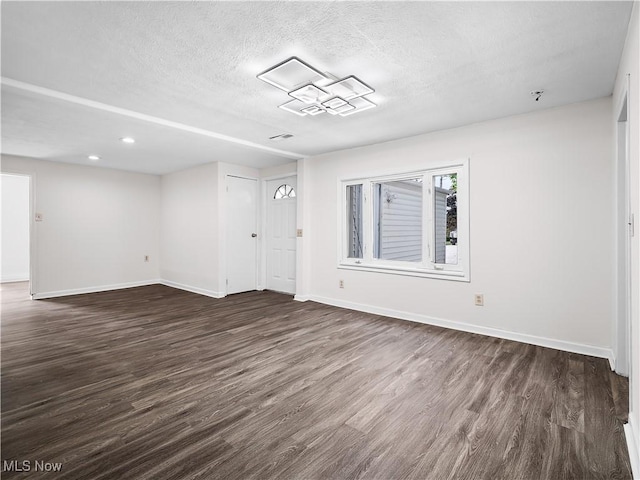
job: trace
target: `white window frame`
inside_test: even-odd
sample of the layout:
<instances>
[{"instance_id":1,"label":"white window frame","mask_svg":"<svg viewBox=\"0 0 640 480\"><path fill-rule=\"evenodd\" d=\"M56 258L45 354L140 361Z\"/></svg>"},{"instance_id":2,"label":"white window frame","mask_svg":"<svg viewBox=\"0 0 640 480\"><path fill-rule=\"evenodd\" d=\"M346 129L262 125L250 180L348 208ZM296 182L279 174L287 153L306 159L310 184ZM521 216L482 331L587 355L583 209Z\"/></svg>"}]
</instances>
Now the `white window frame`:
<instances>
[{"instance_id":1,"label":"white window frame","mask_svg":"<svg viewBox=\"0 0 640 480\"><path fill-rule=\"evenodd\" d=\"M470 278L469 196L469 158L452 162L441 162L420 170L400 173L381 174L359 178L349 178L339 179L338 184L339 199L338 204L340 211L338 216L339 222L338 268L374 272L469 282ZM423 192L423 227L422 262L414 262L379 259L373 257L374 234L373 229L374 216L373 195L374 185L378 183L411 179L422 178ZM434 216L434 199L433 176L457 173L457 185L458 263L454 265L433 262L435 234L433 222ZM347 186L362 184L363 200L363 258L348 258L348 233Z\"/></svg>"}]
</instances>

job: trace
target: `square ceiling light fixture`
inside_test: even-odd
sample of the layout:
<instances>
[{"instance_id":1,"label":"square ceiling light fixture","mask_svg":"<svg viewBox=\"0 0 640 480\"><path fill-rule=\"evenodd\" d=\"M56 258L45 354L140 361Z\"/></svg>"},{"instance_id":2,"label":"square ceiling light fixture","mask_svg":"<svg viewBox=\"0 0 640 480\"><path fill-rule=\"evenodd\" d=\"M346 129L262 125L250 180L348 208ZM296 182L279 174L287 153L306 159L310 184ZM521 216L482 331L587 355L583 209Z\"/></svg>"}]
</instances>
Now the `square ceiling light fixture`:
<instances>
[{"instance_id":1,"label":"square ceiling light fixture","mask_svg":"<svg viewBox=\"0 0 640 480\"><path fill-rule=\"evenodd\" d=\"M309 84L293 91L289 92L289 95L307 104L312 104L320 102L323 99L328 98L328 93L312 84Z\"/></svg>"},{"instance_id":2,"label":"square ceiling light fixture","mask_svg":"<svg viewBox=\"0 0 640 480\"><path fill-rule=\"evenodd\" d=\"M374 103L364 97L375 92L374 90L353 75L337 80L332 76L324 74L296 57L292 57L256 76L257 78L285 92L295 99L278 106L282 109L300 116L314 116L325 113L335 116L347 116L376 107Z\"/></svg>"},{"instance_id":3,"label":"square ceiling light fixture","mask_svg":"<svg viewBox=\"0 0 640 480\"><path fill-rule=\"evenodd\" d=\"M325 88L328 92L345 100L349 100L353 98L360 97L374 92L374 90L353 76L351 76L326 86Z\"/></svg>"},{"instance_id":4,"label":"square ceiling light fixture","mask_svg":"<svg viewBox=\"0 0 640 480\"><path fill-rule=\"evenodd\" d=\"M289 92L302 85L311 83L313 84L328 80L328 78L320 72L306 63L295 57L291 57L290 59L286 60L262 73L256 76L260 79L279 89Z\"/></svg>"}]
</instances>

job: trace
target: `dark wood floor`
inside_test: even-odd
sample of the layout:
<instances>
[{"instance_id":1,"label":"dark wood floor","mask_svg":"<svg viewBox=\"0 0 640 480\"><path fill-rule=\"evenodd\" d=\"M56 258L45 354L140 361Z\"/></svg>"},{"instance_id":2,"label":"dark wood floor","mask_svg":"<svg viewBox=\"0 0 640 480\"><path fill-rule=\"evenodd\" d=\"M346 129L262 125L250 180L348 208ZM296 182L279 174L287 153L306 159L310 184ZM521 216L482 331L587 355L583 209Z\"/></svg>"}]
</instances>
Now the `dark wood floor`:
<instances>
[{"instance_id":1,"label":"dark wood floor","mask_svg":"<svg viewBox=\"0 0 640 480\"><path fill-rule=\"evenodd\" d=\"M543 479L632 478L621 423L626 414L626 380L611 373L605 360L315 304L294 302L289 296L267 292L253 292L216 300L159 285L43 301L28 301L25 284L3 284L2 289L2 460L31 460L30 474L3 473L4 478L126 479L364 478L469 479ZM34 461L62 462L60 473L33 473Z\"/></svg>"}]
</instances>

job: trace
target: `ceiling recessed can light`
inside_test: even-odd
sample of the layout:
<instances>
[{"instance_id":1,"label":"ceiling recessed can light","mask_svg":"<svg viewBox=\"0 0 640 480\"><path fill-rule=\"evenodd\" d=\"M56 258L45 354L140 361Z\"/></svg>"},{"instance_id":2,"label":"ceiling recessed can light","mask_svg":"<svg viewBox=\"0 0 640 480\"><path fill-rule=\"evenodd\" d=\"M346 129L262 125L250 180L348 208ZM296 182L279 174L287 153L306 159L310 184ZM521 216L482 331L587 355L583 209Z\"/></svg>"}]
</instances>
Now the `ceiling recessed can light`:
<instances>
[{"instance_id":1,"label":"ceiling recessed can light","mask_svg":"<svg viewBox=\"0 0 640 480\"><path fill-rule=\"evenodd\" d=\"M135 143L135 139L131 137L123 137L119 139L124 143L132 144Z\"/></svg>"},{"instance_id":2,"label":"ceiling recessed can light","mask_svg":"<svg viewBox=\"0 0 640 480\"><path fill-rule=\"evenodd\" d=\"M89 155L88 158L89 160L96 161L100 160L101 157L97 155Z\"/></svg>"}]
</instances>

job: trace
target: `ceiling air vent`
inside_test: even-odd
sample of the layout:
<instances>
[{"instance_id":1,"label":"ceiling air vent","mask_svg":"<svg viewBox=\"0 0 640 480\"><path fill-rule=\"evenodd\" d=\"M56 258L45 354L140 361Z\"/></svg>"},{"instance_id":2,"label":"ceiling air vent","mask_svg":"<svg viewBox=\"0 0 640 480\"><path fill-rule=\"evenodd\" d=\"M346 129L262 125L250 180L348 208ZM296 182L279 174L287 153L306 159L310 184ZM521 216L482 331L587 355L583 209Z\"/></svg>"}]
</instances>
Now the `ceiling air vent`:
<instances>
[{"instance_id":1,"label":"ceiling air vent","mask_svg":"<svg viewBox=\"0 0 640 480\"><path fill-rule=\"evenodd\" d=\"M286 134L281 134L270 137L269 138L270 140L275 141L281 141L293 137L293 135L292 134L284 133Z\"/></svg>"}]
</instances>

